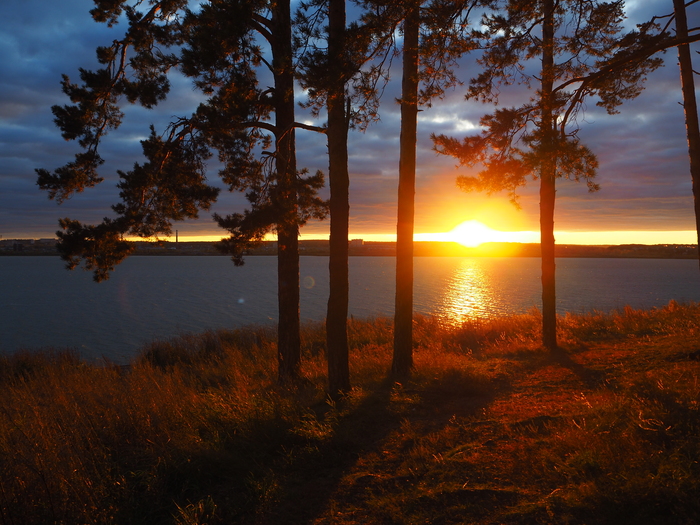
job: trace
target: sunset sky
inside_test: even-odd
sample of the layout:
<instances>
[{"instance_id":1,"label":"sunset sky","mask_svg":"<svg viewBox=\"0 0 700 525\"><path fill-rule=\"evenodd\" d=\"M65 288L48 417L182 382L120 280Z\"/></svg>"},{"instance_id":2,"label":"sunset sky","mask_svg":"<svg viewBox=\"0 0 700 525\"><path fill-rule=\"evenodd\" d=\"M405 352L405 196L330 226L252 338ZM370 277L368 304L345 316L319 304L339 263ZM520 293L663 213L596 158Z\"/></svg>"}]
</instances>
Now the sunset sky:
<instances>
[{"instance_id":1,"label":"sunset sky","mask_svg":"<svg viewBox=\"0 0 700 525\"><path fill-rule=\"evenodd\" d=\"M65 142L53 122L50 106L69 103L59 87L62 72L78 81L78 68L96 69L95 48L122 35L123 25L110 30L90 19L91 0L25 0L0 3L0 229L1 239L54 237L59 216L94 223L110 214L109 206L117 201L116 170L129 170L134 162L142 160L139 141L147 135L150 122L161 132L172 116L189 114L197 105L197 94L185 78L176 79L170 99L153 111L126 105L123 127L108 135L100 151L106 162L101 171L106 181L59 206L36 186L35 168L55 169L67 163L79 149L78 143ZM695 237L690 176L676 50L665 53L666 66L651 74L641 96L621 107L620 114L609 116L589 100L578 136L598 155L600 192L589 194L585 185L567 181L559 182L555 229L559 243L606 244L637 243L695 243ZM415 230L417 240L448 239L444 234L466 221L478 221L493 229L518 235L494 235L493 240L537 242L538 216L538 184L533 181L521 191L522 210L516 210L504 195L465 194L454 185L457 175L469 172L455 166L455 160L437 155L432 149L429 133L444 133L459 137L478 132L478 120L493 107L464 100L465 87L457 88L419 114L418 163ZM395 232L399 130L398 85L394 81L384 94L380 121L364 133L350 132L351 237L369 240L391 240ZM325 137L306 131L297 131L299 167L327 170ZM672 11L671 0L627 1L629 26ZM182 241L218 237L223 235L205 211L198 220L175 224ZM213 211L224 214L243 210L245 198L223 192ZM301 232L306 239L327 237L328 221L308 224ZM465 81L479 72L472 58L464 59L457 75ZM688 9L689 26L700 25L700 4ZM523 100L522 93L512 92L501 103L507 106ZM700 55L693 53L695 69L700 68ZM216 167L211 168L212 181L217 181ZM300 109L296 119L309 120ZM393 76L401 77L398 67Z\"/></svg>"}]
</instances>

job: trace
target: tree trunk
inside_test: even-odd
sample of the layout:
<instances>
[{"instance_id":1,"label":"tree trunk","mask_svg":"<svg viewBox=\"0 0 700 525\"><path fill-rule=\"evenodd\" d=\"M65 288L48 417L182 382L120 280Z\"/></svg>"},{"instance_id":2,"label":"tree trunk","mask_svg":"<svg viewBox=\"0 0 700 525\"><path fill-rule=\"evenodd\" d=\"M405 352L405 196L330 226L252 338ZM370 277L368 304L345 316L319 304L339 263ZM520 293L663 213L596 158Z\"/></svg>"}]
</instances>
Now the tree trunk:
<instances>
[{"instance_id":1,"label":"tree trunk","mask_svg":"<svg viewBox=\"0 0 700 525\"><path fill-rule=\"evenodd\" d=\"M283 383L296 380L299 374L301 353L299 307L299 275L298 222L296 180L297 174L295 149L294 116L294 87L290 0L279 0L273 4L272 18L274 41L272 50L275 85L277 197L278 212L282 214L277 225L278 241L278 305L279 309L278 338L279 380Z\"/></svg>"},{"instance_id":2,"label":"tree trunk","mask_svg":"<svg viewBox=\"0 0 700 525\"><path fill-rule=\"evenodd\" d=\"M557 349L556 314L555 260L554 216L556 191L555 186L557 166L556 151L556 132L553 112L554 52L554 0L543 0L543 37L541 99L542 112L541 125L542 138L540 182L540 215L542 282L542 344L549 350Z\"/></svg>"},{"instance_id":3,"label":"tree trunk","mask_svg":"<svg viewBox=\"0 0 700 525\"><path fill-rule=\"evenodd\" d=\"M293 382L298 378L301 356L299 305L299 266L298 243L298 228L294 225L278 225L278 307L279 311L278 332L278 368L279 382L284 383Z\"/></svg>"},{"instance_id":4,"label":"tree trunk","mask_svg":"<svg viewBox=\"0 0 700 525\"><path fill-rule=\"evenodd\" d=\"M419 1L411 3L404 22L403 68L401 114L400 156L397 220L396 263L396 285L394 335L394 347L392 372L397 375L407 375L413 366L412 351L413 275L413 244L417 123L418 65L419 17Z\"/></svg>"},{"instance_id":5,"label":"tree trunk","mask_svg":"<svg viewBox=\"0 0 700 525\"><path fill-rule=\"evenodd\" d=\"M690 162L690 167L698 243L698 258L700 264L700 127L698 121L698 112L695 91L690 45L686 44L678 45L678 51L685 118ZM683 39L688 36L687 19L684 0L674 0L674 7L676 22L676 33L678 38Z\"/></svg>"},{"instance_id":6,"label":"tree trunk","mask_svg":"<svg viewBox=\"0 0 700 525\"><path fill-rule=\"evenodd\" d=\"M345 79L347 74L343 70L346 33L346 23L345 0L329 0L329 24L328 51L331 64L337 64L339 71L333 71L328 96L328 126L327 130L329 161L330 199L330 251L329 264L330 286L326 321L328 380L329 394L333 399L350 390L348 356L347 322L349 294L348 250L349 232L349 183L348 160L348 122L346 114Z\"/></svg>"}]
</instances>

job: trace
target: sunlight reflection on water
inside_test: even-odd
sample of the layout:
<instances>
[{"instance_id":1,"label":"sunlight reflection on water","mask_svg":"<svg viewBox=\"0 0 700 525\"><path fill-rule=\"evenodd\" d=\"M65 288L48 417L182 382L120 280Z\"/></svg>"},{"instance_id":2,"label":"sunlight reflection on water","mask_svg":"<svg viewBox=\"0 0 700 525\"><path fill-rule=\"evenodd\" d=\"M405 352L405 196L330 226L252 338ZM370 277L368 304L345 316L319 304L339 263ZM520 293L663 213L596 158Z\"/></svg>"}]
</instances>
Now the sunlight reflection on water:
<instances>
[{"instance_id":1,"label":"sunlight reflection on water","mask_svg":"<svg viewBox=\"0 0 700 525\"><path fill-rule=\"evenodd\" d=\"M86 357L124 363L146 342L179 334L252 325L273 325L277 322L276 279L277 266L275 257L251 257L243 267L234 267L228 257L139 257L127 259L107 282L95 285L89 272L66 272L59 257L0 257L0 352L45 346L77 348ZM541 304L540 261L536 258L499 258L415 257L414 312L434 316L453 326L467 320L523 313ZM666 305L671 298L680 302L700 299L700 277L694 260L599 259L557 259L557 312L586 312L594 308L604 312L629 305L638 309ZM395 291L395 259L391 257L350 257L350 315L360 318L393 316ZM325 318L329 290L327 257L301 257L301 321L320 321Z\"/></svg>"},{"instance_id":2,"label":"sunlight reflection on water","mask_svg":"<svg viewBox=\"0 0 700 525\"><path fill-rule=\"evenodd\" d=\"M479 316L484 317L492 308L495 301L493 289L489 277L480 266L472 260L464 260L461 265L447 282L441 298L437 316L450 324L460 324L469 319Z\"/></svg>"},{"instance_id":3,"label":"sunlight reflection on water","mask_svg":"<svg viewBox=\"0 0 700 525\"><path fill-rule=\"evenodd\" d=\"M416 258L416 311L433 315L449 325L458 325L470 319L494 317L522 312L538 304L539 286L537 274L537 260L519 260L516 264L513 260L493 258Z\"/></svg>"}]
</instances>

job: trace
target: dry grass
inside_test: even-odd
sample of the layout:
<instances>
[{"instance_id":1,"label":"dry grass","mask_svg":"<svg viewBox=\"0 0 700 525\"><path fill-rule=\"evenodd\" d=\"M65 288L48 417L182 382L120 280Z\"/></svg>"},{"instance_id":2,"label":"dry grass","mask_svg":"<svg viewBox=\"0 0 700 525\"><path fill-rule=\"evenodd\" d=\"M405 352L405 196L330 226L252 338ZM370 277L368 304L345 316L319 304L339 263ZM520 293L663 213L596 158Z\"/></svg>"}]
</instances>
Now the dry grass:
<instances>
[{"instance_id":1,"label":"dry grass","mask_svg":"<svg viewBox=\"0 0 700 525\"><path fill-rule=\"evenodd\" d=\"M700 416L700 352L696 341L700 323L700 306L671 303L665 308L646 311L625 310L611 314L568 315L559 319L563 352L552 356L539 347L539 313L468 323L459 328L446 328L433 318L415 319L415 371L410 380L398 384L386 376L391 359L391 322L350 320L352 391L342 402L334 404L325 397L324 333L321 324L304 328L304 382L286 390L276 385L274 332L257 328L182 337L150 345L129 368L90 366L68 351L23 352L0 360L0 525L46 523L84 524L362 523L695 523L700 521Z\"/></svg>"}]
</instances>

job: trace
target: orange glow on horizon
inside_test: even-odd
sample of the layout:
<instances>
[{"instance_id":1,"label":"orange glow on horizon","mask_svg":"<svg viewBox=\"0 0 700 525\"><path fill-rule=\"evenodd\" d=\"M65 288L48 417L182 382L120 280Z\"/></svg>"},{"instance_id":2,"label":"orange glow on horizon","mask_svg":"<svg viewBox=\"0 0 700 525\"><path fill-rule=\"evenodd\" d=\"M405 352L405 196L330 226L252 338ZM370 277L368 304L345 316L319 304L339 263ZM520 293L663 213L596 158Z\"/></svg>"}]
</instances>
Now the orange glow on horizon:
<instances>
[{"instance_id":1,"label":"orange glow on horizon","mask_svg":"<svg viewBox=\"0 0 700 525\"><path fill-rule=\"evenodd\" d=\"M662 244L697 244L697 234L695 230L678 230L674 231L609 231L585 232L555 231L556 244L587 245L610 245L633 244L651 245ZM479 221L471 220L458 225L449 232L433 233L416 233L413 238L417 242L427 241L436 242L456 242L465 246L474 247L487 242L518 243L540 243L539 231L502 231L494 229ZM361 239L367 242L396 242L396 233L359 233L351 232L348 239ZM179 242L218 242L226 235L207 232L200 234L179 234L178 238ZM328 233L301 233L300 240L328 240ZM276 234L270 234L265 237L265 241L276 241ZM160 239L167 242L175 242L175 236ZM147 239L135 238L127 238L131 241L147 241Z\"/></svg>"},{"instance_id":2,"label":"orange glow on horizon","mask_svg":"<svg viewBox=\"0 0 700 525\"><path fill-rule=\"evenodd\" d=\"M476 247L483 243L495 240L497 232L478 221L474 220L470 220L462 223L454 228L449 233L454 241L468 247Z\"/></svg>"},{"instance_id":3,"label":"orange glow on horizon","mask_svg":"<svg viewBox=\"0 0 700 525\"><path fill-rule=\"evenodd\" d=\"M508 243L508 242L531 243L539 242L539 233L530 231L516 232L499 231L492 228L477 220L468 220L458 225L448 232L429 234L418 234L413 237L418 241L430 241L455 242L467 247L477 247L482 244L490 242Z\"/></svg>"}]
</instances>

